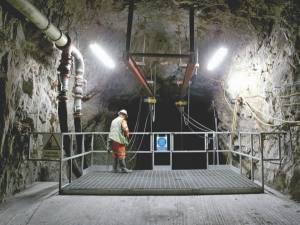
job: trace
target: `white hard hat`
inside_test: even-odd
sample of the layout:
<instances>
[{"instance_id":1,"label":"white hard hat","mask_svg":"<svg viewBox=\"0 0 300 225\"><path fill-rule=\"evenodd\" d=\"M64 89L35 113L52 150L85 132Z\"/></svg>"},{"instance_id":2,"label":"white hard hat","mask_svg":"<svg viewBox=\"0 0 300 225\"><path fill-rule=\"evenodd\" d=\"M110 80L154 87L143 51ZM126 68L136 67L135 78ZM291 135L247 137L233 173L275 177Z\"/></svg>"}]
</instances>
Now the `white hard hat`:
<instances>
[{"instance_id":1,"label":"white hard hat","mask_svg":"<svg viewBox=\"0 0 300 225\"><path fill-rule=\"evenodd\" d=\"M127 115L125 116L128 117L128 115L126 110L123 109L118 112L119 116L121 114Z\"/></svg>"}]
</instances>

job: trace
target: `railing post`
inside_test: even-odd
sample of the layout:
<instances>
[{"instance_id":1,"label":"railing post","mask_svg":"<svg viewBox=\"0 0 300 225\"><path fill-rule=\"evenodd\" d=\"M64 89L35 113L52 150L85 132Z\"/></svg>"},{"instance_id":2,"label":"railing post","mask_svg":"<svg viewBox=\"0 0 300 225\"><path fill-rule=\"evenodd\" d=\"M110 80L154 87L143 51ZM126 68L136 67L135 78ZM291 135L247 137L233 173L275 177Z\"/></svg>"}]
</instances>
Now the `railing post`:
<instances>
[{"instance_id":1,"label":"railing post","mask_svg":"<svg viewBox=\"0 0 300 225\"><path fill-rule=\"evenodd\" d=\"M91 141L91 149L92 153L91 160L91 166L93 166L94 156L94 145L93 147L94 141L94 134L92 134Z\"/></svg>"},{"instance_id":2,"label":"railing post","mask_svg":"<svg viewBox=\"0 0 300 225\"><path fill-rule=\"evenodd\" d=\"M83 176L84 166L84 157L86 156L81 156L81 170ZM84 136L85 136L83 133L82 138L82 153L85 153L84 144Z\"/></svg>"},{"instance_id":3,"label":"railing post","mask_svg":"<svg viewBox=\"0 0 300 225\"><path fill-rule=\"evenodd\" d=\"M32 134L30 132L29 134L29 138L28 151L28 157L29 161L31 158L30 154L32 146L32 142L31 138Z\"/></svg>"},{"instance_id":4,"label":"railing post","mask_svg":"<svg viewBox=\"0 0 300 225\"><path fill-rule=\"evenodd\" d=\"M154 168L154 135L151 131L150 138L150 151L152 151L152 171Z\"/></svg>"},{"instance_id":5,"label":"railing post","mask_svg":"<svg viewBox=\"0 0 300 225\"><path fill-rule=\"evenodd\" d=\"M215 135L215 131L213 134L213 165L215 165L215 159L216 149L215 142L216 138Z\"/></svg>"},{"instance_id":6,"label":"railing post","mask_svg":"<svg viewBox=\"0 0 300 225\"><path fill-rule=\"evenodd\" d=\"M207 160L207 169L209 165L209 154L207 150L208 150L208 134L209 133L205 132L205 148Z\"/></svg>"},{"instance_id":7,"label":"railing post","mask_svg":"<svg viewBox=\"0 0 300 225\"><path fill-rule=\"evenodd\" d=\"M62 170L63 156L64 156L63 151L63 140L64 136L63 138L63 133L61 133L62 139L61 137L62 142L61 143L61 147L60 151L61 151L60 163L59 170L60 170L59 175L59 194L63 193L62 192Z\"/></svg>"},{"instance_id":8,"label":"railing post","mask_svg":"<svg viewBox=\"0 0 300 225\"><path fill-rule=\"evenodd\" d=\"M218 142L218 133L216 130L216 142L215 147L216 145L217 159L217 165L219 165L219 155Z\"/></svg>"},{"instance_id":9,"label":"railing post","mask_svg":"<svg viewBox=\"0 0 300 225\"><path fill-rule=\"evenodd\" d=\"M251 159L250 164L251 162L251 168L250 166L251 170L251 180L254 181L254 177L253 166L253 157L252 159L253 155L253 135L251 132L250 136L251 150Z\"/></svg>"},{"instance_id":10,"label":"railing post","mask_svg":"<svg viewBox=\"0 0 300 225\"><path fill-rule=\"evenodd\" d=\"M73 182L72 181L72 169L73 161L72 163L73 159L71 157L70 163L69 178L69 183ZM71 143L70 156L73 156L74 152L73 151L73 146L74 148L73 143L73 135L71 135Z\"/></svg>"},{"instance_id":11,"label":"railing post","mask_svg":"<svg viewBox=\"0 0 300 225\"><path fill-rule=\"evenodd\" d=\"M281 160L281 134L278 134L278 143L279 147L278 145L279 156L279 160Z\"/></svg>"},{"instance_id":12,"label":"railing post","mask_svg":"<svg viewBox=\"0 0 300 225\"><path fill-rule=\"evenodd\" d=\"M172 153L174 149L174 135L172 132L170 135L170 163L171 169L173 169L172 162Z\"/></svg>"},{"instance_id":13,"label":"railing post","mask_svg":"<svg viewBox=\"0 0 300 225\"><path fill-rule=\"evenodd\" d=\"M230 153L229 151L230 157L230 166L232 166L232 150L233 152L232 145L232 133L229 137L230 141Z\"/></svg>"},{"instance_id":14,"label":"railing post","mask_svg":"<svg viewBox=\"0 0 300 225\"><path fill-rule=\"evenodd\" d=\"M239 153L240 167L240 173L242 176L242 163L241 148L241 134L242 133L238 132L238 137L239 147L239 151L240 155Z\"/></svg>"},{"instance_id":15,"label":"railing post","mask_svg":"<svg viewBox=\"0 0 300 225\"><path fill-rule=\"evenodd\" d=\"M260 134L260 140L261 156L261 173L262 179L261 177L262 181L261 179L262 187L262 191L264 191L264 165L263 152L264 148L263 147L263 134Z\"/></svg>"}]
</instances>

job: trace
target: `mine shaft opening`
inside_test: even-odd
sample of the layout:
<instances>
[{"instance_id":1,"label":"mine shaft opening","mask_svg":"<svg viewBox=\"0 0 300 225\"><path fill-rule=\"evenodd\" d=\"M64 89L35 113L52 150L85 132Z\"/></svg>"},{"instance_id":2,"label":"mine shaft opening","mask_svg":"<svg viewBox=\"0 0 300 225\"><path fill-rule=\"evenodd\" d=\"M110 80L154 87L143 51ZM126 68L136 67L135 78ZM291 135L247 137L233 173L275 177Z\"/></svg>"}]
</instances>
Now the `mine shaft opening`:
<instances>
[{"instance_id":1,"label":"mine shaft opening","mask_svg":"<svg viewBox=\"0 0 300 225\"><path fill-rule=\"evenodd\" d=\"M154 121L151 126L151 119L153 122L153 115L149 114L149 107L148 103L142 103L141 109L139 126L136 132L176 132L204 132L190 125L186 125L186 122L174 102L167 102L159 99L156 103L154 112ZM154 154L155 165L170 165L170 161L172 160L172 170L199 169L207 169L207 157L206 153L176 153L176 151L187 150L195 150L204 149L205 141L203 136L199 135L190 135L174 134L174 152L170 160L170 153L166 153ZM211 102L207 100L203 101L195 98L190 102L189 115L190 117L206 127L214 131L216 130L214 113ZM152 170L152 154L136 154L136 159L135 170ZM127 105L129 114L128 123L131 132L135 126L138 115L137 109L139 108L140 100L134 100L130 106ZM144 138L139 149L145 150L146 149L150 150L150 138ZM226 160L222 153L219 153L219 163L224 165ZM208 164L213 165L213 158L210 154ZM212 142L211 140L208 145L208 149L213 149ZM127 154L127 160L132 159L132 154ZM187 105L183 110L188 113ZM168 146L170 146L170 140L168 140ZM214 158L216 164L216 156Z\"/></svg>"}]
</instances>

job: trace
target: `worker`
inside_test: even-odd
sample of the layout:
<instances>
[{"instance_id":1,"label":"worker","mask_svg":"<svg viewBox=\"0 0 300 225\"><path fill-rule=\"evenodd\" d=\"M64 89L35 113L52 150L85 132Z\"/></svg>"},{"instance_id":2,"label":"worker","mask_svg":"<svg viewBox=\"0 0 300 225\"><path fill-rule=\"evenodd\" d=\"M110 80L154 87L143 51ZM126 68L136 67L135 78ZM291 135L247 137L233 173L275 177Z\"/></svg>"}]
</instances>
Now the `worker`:
<instances>
[{"instance_id":1,"label":"worker","mask_svg":"<svg viewBox=\"0 0 300 225\"><path fill-rule=\"evenodd\" d=\"M129 130L126 119L128 118L128 115L126 110L123 109L118 112L119 116L112 121L108 138L108 144L112 150L113 164L113 172L119 172L130 173L133 171L128 169L127 169L125 161L126 155L126 145L128 145L129 131ZM119 164L121 169L118 169L118 162L119 160Z\"/></svg>"}]
</instances>

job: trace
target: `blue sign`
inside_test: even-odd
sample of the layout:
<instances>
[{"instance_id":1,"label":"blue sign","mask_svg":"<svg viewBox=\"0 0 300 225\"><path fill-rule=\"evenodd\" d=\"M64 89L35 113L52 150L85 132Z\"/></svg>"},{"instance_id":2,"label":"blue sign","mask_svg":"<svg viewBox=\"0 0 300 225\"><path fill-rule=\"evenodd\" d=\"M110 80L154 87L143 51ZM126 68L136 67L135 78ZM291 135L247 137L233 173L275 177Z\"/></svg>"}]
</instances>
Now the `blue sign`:
<instances>
[{"instance_id":1,"label":"blue sign","mask_svg":"<svg viewBox=\"0 0 300 225\"><path fill-rule=\"evenodd\" d=\"M157 151L162 151L167 150L168 146L167 145L167 136L161 137L157 136Z\"/></svg>"}]
</instances>

